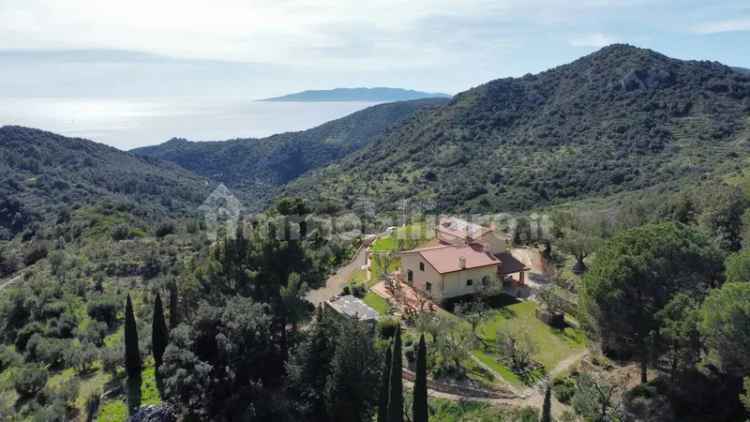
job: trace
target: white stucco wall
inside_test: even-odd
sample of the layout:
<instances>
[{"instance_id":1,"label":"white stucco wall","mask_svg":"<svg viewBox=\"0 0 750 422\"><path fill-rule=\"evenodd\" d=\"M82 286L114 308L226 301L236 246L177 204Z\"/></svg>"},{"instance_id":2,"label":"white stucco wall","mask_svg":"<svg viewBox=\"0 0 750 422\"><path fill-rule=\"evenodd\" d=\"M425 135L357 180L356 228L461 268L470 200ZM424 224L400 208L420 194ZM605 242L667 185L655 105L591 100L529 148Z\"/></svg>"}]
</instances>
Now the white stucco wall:
<instances>
[{"instance_id":1,"label":"white stucco wall","mask_svg":"<svg viewBox=\"0 0 750 422\"><path fill-rule=\"evenodd\" d=\"M413 273L412 285L417 291L426 292L426 282L432 283L432 289L429 295L436 301L442 300L442 293L441 289L442 281L442 275L439 273L417 253L409 253L401 255L401 270L404 280L408 282L408 272L410 269ZM424 271L420 270L420 262L424 264Z\"/></svg>"},{"instance_id":2,"label":"white stucco wall","mask_svg":"<svg viewBox=\"0 0 750 422\"><path fill-rule=\"evenodd\" d=\"M473 294L481 290L483 277L487 276L492 284L498 282L496 265L459 271L443 274L439 273L417 253L409 253L401 255L401 270L404 280L408 282L408 270L413 271L413 280L411 284L417 291L426 292L426 282L432 283L432 288L429 296L436 302L451 298ZM470 279L473 281L472 286L467 286L465 282ZM424 263L424 271L420 270L419 262Z\"/></svg>"}]
</instances>

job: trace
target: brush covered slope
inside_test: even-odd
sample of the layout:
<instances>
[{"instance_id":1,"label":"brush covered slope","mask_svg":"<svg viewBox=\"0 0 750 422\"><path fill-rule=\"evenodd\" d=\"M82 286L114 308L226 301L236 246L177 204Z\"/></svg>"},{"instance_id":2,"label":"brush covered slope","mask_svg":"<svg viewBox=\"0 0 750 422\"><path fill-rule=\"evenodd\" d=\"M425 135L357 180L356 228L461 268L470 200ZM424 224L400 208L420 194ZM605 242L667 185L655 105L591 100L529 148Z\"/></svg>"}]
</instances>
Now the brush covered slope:
<instances>
[{"instance_id":1,"label":"brush covered slope","mask_svg":"<svg viewBox=\"0 0 750 422\"><path fill-rule=\"evenodd\" d=\"M260 139L238 139L221 142L192 142L182 139L174 139L160 145L136 149L131 152L137 155L171 161L195 173L224 183L231 188L238 189L254 199L257 206L261 207L277 192L279 187L308 171L328 164L371 143L420 112L430 110L447 103L447 99L426 99L377 105L305 131L284 133Z\"/></svg>"},{"instance_id":2,"label":"brush covered slope","mask_svg":"<svg viewBox=\"0 0 750 422\"><path fill-rule=\"evenodd\" d=\"M175 215L193 213L210 192L211 182L171 163L141 157L84 139L63 137L46 131L15 126L0 127L0 235L0 239L9 239L42 221L55 222L72 207L79 208L92 203L105 201L127 203L136 206L141 214Z\"/></svg>"},{"instance_id":3,"label":"brush covered slope","mask_svg":"<svg viewBox=\"0 0 750 422\"><path fill-rule=\"evenodd\" d=\"M396 209L401 199L423 200L443 210L483 212L494 210L520 210L572 200L635 190L735 167L748 155L748 136L750 132L750 76L715 62L682 61L648 50L625 45L613 45L571 63L535 75L495 80L455 96L448 105L417 116L376 144L372 144L330 166L293 182L287 189L287 194L300 195L345 207L362 197L372 198L381 209Z\"/></svg>"}]
</instances>

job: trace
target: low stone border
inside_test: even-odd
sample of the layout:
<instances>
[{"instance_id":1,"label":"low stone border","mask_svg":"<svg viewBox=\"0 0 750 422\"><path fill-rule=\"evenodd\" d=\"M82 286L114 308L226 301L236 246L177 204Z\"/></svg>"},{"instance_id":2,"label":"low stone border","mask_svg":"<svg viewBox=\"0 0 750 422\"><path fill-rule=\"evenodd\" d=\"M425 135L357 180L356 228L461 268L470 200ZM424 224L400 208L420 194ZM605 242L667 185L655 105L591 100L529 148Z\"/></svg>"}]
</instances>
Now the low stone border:
<instances>
[{"instance_id":1,"label":"low stone border","mask_svg":"<svg viewBox=\"0 0 750 422\"><path fill-rule=\"evenodd\" d=\"M519 397L515 394L505 390L498 389L494 390L470 387L469 386L436 381L432 379L428 378L427 383L428 388L432 390L444 393L472 398L507 399L514 399ZM403 367L402 372L403 378L411 382L415 381L416 377L415 373Z\"/></svg>"}]
</instances>

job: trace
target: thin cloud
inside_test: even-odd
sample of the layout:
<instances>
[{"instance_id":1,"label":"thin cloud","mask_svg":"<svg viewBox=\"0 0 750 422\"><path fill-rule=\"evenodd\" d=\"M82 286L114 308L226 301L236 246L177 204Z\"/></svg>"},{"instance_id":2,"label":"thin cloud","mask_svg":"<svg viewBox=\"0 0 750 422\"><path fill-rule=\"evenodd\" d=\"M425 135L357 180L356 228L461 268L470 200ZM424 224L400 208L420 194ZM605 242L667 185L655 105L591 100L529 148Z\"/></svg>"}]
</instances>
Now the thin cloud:
<instances>
[{"instance_id":1,"label":"thin cloud","mask_svg":"<svg viewBox=\"0 0 750 422\"><path fill-rule=\"evenodd\" d=\"M733 19L702 23L693 27L691 31L701 34L709 34L729 32L750 31L750 18L745 18L741 19Z\"/></svg>"},{"instance_id":2,"label":"thin cloud","mask_svg":"<svg viewBox=\"0 0 750 422\"><path fill-rule=\"evenodd\" d=\"M599 48L615 43L619 41L616 37L606 34L602 33L593 33L576 37L569 40L569 44L574 47L588 47Z\"/></svg>"}]
</instances>

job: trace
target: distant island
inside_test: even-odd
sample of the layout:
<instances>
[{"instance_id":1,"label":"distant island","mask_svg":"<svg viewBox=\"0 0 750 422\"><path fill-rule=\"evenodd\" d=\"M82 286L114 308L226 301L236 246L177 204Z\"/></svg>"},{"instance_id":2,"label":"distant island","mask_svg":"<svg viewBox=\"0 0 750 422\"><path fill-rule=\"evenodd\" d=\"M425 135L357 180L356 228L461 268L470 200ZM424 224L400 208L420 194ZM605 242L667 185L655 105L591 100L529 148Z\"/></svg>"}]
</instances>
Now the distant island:
<instances>
[{"instance_id":1,"label":"distant island","mask_svg":"<svg viewBox=\"0 0 750 422\"><path fill-rule=\"evenodd\" d=\"M374 88L337 88L329 90L308 90L287 95L259 100L259 101L312 102L339 101L385 102L400 101L428 98L450 98L450 95L442 93L430 93L397 88L376 87Z\"/></svg>"}]
</instances>

